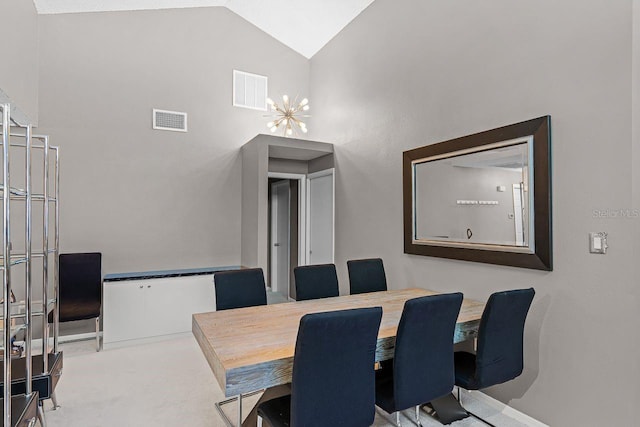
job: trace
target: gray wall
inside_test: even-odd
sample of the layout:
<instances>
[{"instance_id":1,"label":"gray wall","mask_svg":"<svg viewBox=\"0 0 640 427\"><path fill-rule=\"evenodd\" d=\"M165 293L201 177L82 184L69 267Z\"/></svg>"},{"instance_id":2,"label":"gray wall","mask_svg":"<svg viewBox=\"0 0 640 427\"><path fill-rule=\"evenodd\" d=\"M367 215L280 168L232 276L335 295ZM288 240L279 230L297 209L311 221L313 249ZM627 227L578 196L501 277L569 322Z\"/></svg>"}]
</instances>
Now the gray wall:
<instances>
[{"instance_id":1,"label":"gray wall","mask_svg":"<svg viewBox=\"0 0 640 427\"><path fill-rule=\"evenodd\" d=\"M519 2L508 0L472 1L377 0L311 60L311 97L315 110L309 127L312 138L336 143L336 261L344 294L347 290L346 259L380 255L384 260L391 288L421 287L447 291L463 291L467 297L485 300L494 290L534 286L537 292L525 332L525 371L517 380L488 390L491 395L552 426L632 425L638 422L635 407L639 398L636 326L638 322L638 278L630 228L640 220L598 217L593 210L624 209L632 204L631 82L632 1L582 0ZM553 157L553 193L554 272L544 272L403 254L401 159L404 150L545 115L552 115ZM608 231L611 240L608 255L588 254L588 231ZM634 168L640 166L636 153Z\"/></svg>"},{"instance_id":2,"label":"gray wall","mask_svg":"<svg viewBox=\"0 0 640 427\"><path fill-rule=\"evenodd\" d=\"M633 155L632 159L633 165L632 175L633 197L633 207L636 212L640 213L640 2L634 0L633 5L633 60L632 73L633 97L632 106L633 128ZM634 240L634 260L640 259L640 217L633 222L634 228L633 232ZM635 271L633 277L636 278L640 277L640 263L634 262ZM636 360L636 366L640 363ZM640 368L636 367L639 372Z\"/></svg>"},{"instance_id":3,"label":"gray wall","mask_svg":"<svg viewBox=\"0 0 640 427\"><path fill-rule=\"evenodd\" d=\"M308 94L309 61L226 9L213 8L51 15L40 15L40 83L41 131L51 135L52 143L61 145L61 245L63 251L103 251L105 272L133 271L240 264L241 172L240 147L258 133L266 131L265 112L232 107L232 69L238 69L269 76L270 96ZM152 107L189 113L189 133L151 130Z\"/></svg>"},{"instance_id":4,"label":"gray wall","mask_svg":"<svg viewBox=\"0 0 640 427\"><path fill-rule=\"evenodd\" d=\"M271 172L285 173L300 174L308 174L308 162L303 161L283 159L273 158L268 158L268 171Z\"/></svg>"},{"instance_id":5,"label":"gray wall","mask_svg":"<svg viewBox=\"0 0 640 427\"><path fill-rule=\"evenodd\" d=\"M333 154L329 154L309 161L308 170L309 174L313 173L318 172L329 169L334 168L334 158Z\"/></svg>"},{"instance_id":6,"label":"gray wall","mask_svg":"<svg viewBox=\"0 0 640 427\"><path fill-rule=\"evenodd\" d=\"M33 124L37 124L38 118L38 18L33 0L0 0L0 17L2 17L2 25L0 29L4 43L2 57L0 64L0 87L24 113L28 115Z\"/></svg>"},{"instance_id":7,"label":"gray wall","mask_svg":"<svg viewBox=\"0 0 640 427\"><path fill-rule=\"evenodd\" d=\"M269 162L268 151L268 143L264 135L258 135L247 144L242 147L242 213L241 218L242 222L241 231L241 265L247 267L259 267L267 271L268 206L267 194L268 190L268 166Z\"/></svg>"}]
</instances>

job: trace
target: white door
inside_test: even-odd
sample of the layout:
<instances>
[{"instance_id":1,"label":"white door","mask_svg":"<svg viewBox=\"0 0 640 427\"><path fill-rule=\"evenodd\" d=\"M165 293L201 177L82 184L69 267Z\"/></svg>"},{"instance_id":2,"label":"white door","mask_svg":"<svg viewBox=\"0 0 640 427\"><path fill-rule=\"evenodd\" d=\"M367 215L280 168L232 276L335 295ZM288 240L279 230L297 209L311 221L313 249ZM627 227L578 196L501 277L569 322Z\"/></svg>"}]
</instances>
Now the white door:
<instances>
[{"instance_id":1,"label":"white door","mask_svg":"<svg viewBox=\"0 0 640 427\"><path fill-rule=\"evenodd\" d=\"M290 186L288 180L282 180L271 184L271 275L271 283L272 291L280 293L287 299L289 295L289 279L290 271L289 267L290 257Z\"/></svg>"},{"instance_id":2,"label":"white door","mask_svg":"<svg viewBox=\"0 0 640 427\"><path fill-rule=\"evenodd\" d=\"M322 264L334 262L334 176L333 169L308 175L308 189L307 193L308 201L307 218L308 216L308 231L309 235L308 242L308 264Z\"/></svg>"}]
</instances>

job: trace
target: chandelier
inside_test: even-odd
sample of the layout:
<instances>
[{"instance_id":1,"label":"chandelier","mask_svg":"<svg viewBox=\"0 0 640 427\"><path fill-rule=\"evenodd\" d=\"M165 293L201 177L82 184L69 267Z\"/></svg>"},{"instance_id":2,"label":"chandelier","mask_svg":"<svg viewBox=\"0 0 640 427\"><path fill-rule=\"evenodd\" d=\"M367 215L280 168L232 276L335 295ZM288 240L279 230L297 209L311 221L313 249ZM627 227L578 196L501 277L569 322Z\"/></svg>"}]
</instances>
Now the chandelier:
<instances>
[{"instance_id":1,"label":"chandelier","mask_svg":"<svg viewBox=\"0 0 640 427\"><path fill-rule=\"evenodd\" d=\"M282 99L283 103L281 107L270 98L266 98L268 103L273 114L267 116L275 119L266 124L271 131L275 132L282 127L284 136L292 136L295 131L300 130L303 134L308 132L306 125L300 118L311 116L303 113L309 110L309 102L307 98L302 99L298 104L297 97L292 103L287 95L283 95Z\"/></svg>"}]
</instances>

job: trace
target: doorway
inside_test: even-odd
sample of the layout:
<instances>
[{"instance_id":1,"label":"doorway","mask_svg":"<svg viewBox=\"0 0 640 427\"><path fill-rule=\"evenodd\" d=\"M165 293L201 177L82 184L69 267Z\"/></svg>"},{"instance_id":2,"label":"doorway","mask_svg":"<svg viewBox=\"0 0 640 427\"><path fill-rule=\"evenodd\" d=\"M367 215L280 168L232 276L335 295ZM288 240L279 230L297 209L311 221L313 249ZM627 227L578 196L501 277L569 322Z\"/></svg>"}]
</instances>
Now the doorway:
<instances>
[{"instance_id":1,"label":"doorway","mask_svg":"<svg viewBox=\"0 0 640 427\"><path fill-rule=\"evenodd\" d=\"M267 285L274 296L288 300L296 300L293 270L296 266L315 264L334 263L334 168L306 175L300 174L269 172L268 199L268 262Z\"/></svg>"},{"instance_id":2,"label":"doorway","mask_svg":"<svg viewBox=\"0 0 640 427\"><path fill-rule=\"evenodd\" d=\"M292 203L291 199L292 189L292 181L287 179L269 179L269 234L268 238L269 246L269 275L268 284L272 292L279 294L287 301L289 297L289 287L291 266L296 260L291 260L292 246L292 228L291 219Z\"/></svg>"},{"instance_id":3,"label":"doorway","mask_svg":"<svg viewBox=\"0 0 640 427\"><path fill-rule=\"evenodd\" d=\"M293 275L293 270L297 265L306 265L306 257L304 251L306 245L305 216L305 203L300 202L306 200L306 175L285 173L269 172L268 199L268 234L267 238L268 248L267 254L268 260L267 285L277 298L288 301L295 298L295 289Z\"/></svg>"}]
</instances>

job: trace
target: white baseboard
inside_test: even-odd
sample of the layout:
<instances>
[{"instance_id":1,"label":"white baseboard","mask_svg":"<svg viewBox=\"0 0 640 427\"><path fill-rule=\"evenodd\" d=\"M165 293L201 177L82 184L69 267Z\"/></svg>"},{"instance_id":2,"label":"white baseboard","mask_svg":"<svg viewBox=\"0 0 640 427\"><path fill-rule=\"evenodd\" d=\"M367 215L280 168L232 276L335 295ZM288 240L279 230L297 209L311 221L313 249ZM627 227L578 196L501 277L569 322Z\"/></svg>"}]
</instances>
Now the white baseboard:
<instances>
[{"instance_id":1,"label":"white baseboard","mask_svg":"<svg viewBox=\"0 0 640 427\"><path fill-rule=\"evenodd\" d=\"M171 334L152 337L121 341L109 343L105 343L102 340L102 349L113 349L127 347L144 344L159 342L178 338L182 338L192 336L192 332L185 332L183 333ZM87 340L95 340L96 334L95 332L75 334L60 336L59 341L60 344ZM42 339L34 339L32 342L32 347L36 353L33 354L39 354L40 350L42 347ZM53 338L49 338L49 344L51 348L53 345ZM18 341L17 344L22 344L22 341ZM102 336L103 332L100 332L100 336Z\"/></svg>"},{"instance_id":2,"label":"white baseboard","mask_svg":"<svg viewBox=\"0 0 640 427\"><path fill-rule=\"evenodd\" d=\"M495 399L479 391L467 391L463 390L463 394L469 394L475 399L483 403L496 409L506 416L508 416L530 427L549 427L549 426Z\"/></svg>"},{"instance_id":3,"label":"white baseboard","mask_svg":"<svg viewBox=\"0 0 640 427\"><path fill-rule=\"evenodd\" d=\"M63 335L59 336L59 342L61 343L79 341L84 340L95 339L97 333L93 332L88 332L90 333L75 334L69 335ZM99 334L102 335L102 333Z\"/></svg>"},{"instance_id":4,"label":"white baseboard","mask_svg":"<svg viewBox=\"0 0 640 427\"><path fill-rule=\"evenodd\" d=\"M163 335L145 338L138 338L130 340L119 341L107 343L103 342L103 349L108 350L127 347L147 344L165 341L174 339L178 338L193 337L193 335L191 331L187 332L182 332L180 333ZM95 339L95 332L93 335Z\"/></svg>"},{"instance_id":5,"label":"white baseboard","mask_svg":"<svg viewBox=\"0 0 640 427\"><path fill-rule=\"evenodd\" d=\"M91 333L86 333L67 335L59 336L58 342L61 343L72 342L86 340L90 340L90 339L94 340L96 336L96 332L89 332ZM40 349L42 346L42 339L33 339L32 342L32 348L36 349ZM53 347L53 339L51 336L49 339L49 345ZM17 343L22 345L23 341L18 341ZM99 334L102 335L102 333Z\"/></svg>"}]
</instances>

